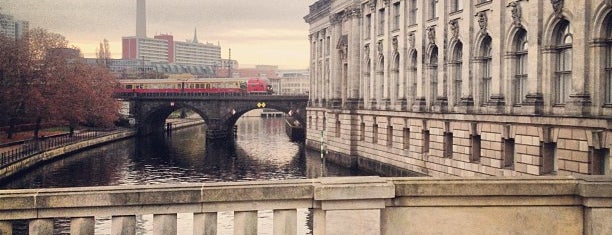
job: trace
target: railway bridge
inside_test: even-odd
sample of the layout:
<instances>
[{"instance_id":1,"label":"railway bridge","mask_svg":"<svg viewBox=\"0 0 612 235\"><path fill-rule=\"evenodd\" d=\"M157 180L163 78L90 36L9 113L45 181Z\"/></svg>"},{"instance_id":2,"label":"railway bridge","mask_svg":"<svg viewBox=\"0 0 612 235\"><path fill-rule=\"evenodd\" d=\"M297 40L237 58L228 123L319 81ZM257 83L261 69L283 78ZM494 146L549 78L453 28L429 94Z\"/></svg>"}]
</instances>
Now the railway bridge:
<instances>
[{"instance_id":1,"label":"railway bridge","mask_svg":"<svg viewBox=\"0 0 612 235\"><path fill-rule=\"evenodd\" d=\"M124 94L116 94L116 97L130 103L130 113L135 119L139 134L144 135L163 131L165 120L171 113L182 108L186 108L192 110L200 115L204 120L207 125L207 139L222 139L231 136L233 128L238 119L244 114L254 109L269 108L278 110L286 113L305 125L306 109L308 99L308 95L259 95L230 93L226 94L222 93L216 94L194 93L128 93Z\"/></svg>"}]
</instances>

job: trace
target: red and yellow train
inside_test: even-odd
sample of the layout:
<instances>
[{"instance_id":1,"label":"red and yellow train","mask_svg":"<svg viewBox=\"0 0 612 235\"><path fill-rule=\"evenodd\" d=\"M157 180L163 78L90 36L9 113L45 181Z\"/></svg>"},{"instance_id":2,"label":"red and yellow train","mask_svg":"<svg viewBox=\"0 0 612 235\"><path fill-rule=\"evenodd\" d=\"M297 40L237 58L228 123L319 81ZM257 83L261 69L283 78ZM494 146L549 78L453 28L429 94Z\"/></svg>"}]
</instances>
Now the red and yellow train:
<instances>
[{"instance_id":1,"label":"red and yellow train","mask_svg":"<svg viewBox=\"0 0 612 235\"><path fill-rule=\"evenodd\" d=\"M170 78L166 79L119 79L120 87L116 89L115 93L199 93L222 94L234 93L251 94L271 94L274 92L271 85L267 79L259 78L199 78L181 79Z\"/></svg>"}]
</instances>

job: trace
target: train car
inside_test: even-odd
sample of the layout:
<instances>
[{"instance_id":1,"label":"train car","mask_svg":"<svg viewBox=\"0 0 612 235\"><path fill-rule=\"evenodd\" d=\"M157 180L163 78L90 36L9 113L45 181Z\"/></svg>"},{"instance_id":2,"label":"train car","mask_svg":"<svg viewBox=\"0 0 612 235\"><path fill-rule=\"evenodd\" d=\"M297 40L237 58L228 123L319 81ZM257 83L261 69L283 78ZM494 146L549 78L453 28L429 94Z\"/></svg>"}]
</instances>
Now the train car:
<instances>
[{"instance_id":1,"label":"train car","mask_svg":"<svg viewBox=\"0 0 612 235\"><path fill-rule=\"evenodd\" d=\"M169 78L167 79L125 79L119 80L120 87L116 89L116 93L191 93L228 94L236 93L259 94L272 94L273 92L267 79L257 78L253 78L249 79L245 78L202 78L180 79Z\"/></svg>"}]
</instances>

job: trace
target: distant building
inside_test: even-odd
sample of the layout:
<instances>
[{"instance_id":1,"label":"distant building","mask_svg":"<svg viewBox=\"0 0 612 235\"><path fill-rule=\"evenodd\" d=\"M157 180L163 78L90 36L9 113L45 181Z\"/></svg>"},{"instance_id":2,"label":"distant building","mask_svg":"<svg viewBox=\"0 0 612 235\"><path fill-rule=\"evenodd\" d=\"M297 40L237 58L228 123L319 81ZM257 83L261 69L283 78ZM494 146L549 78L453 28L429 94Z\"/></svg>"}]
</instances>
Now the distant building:
<instances>
[{"instance_id":1,"label":"distant building","mask_svg":"<svg viewBox=\"0 0 612 235\"><path fill-rule=\"evenodd\" d=\"M310 75L309 70L286 70L284 71L279 71L279 89L277 90L277 94L286 95L299 95L308 94L310 89Z\"/></svg>"},{"instance_id":2,"label":"distant building","mask_svg":"<svg viewBox=\"0 0 612 235\"><path fill-rule=\"evenodd\" d=\"M146 5L144 0L137 1L137 19L136 36L126 37L122 37L122 58L129 60L143 60L155 63L173 63L198 66L201 65L214 66L221 63L221 46L210 43L200 43L197 38L197 32L194 32L194 36L193 40L184 42L175 41L173 35L165 34L156 35L153 39L146 36Z\"/></svg>"},{"instance_id":3,"label":"distant building","mask_svg":"<svg viewBox=\"0 0 612 235\"><path fill-rule=\"evenodd\" d=\"M113 74L118 78L142 78L146 77L151 78L163 78L169 75L176 74L191 74L198 77L215 77L215 73L211 66L203 65L186 65L163 62L155 62L138 60L122 59L110 59L106 61L106 65ZM86 61L89 64L100 64L100 61L96 58L87 58Z\"/></svg>"},{"instance_id":4,"label":"distant building","mask_svg":"<svg viewBox=\"0 0 612 235\"><path fill-rule=\"evenodd\" d=\"M11 15L0 14L0 35L3 35L10 38L18 39L22 37L23 35L29 31L29 22L27 21L17 20Z\"/></svg>"}]
</instances>

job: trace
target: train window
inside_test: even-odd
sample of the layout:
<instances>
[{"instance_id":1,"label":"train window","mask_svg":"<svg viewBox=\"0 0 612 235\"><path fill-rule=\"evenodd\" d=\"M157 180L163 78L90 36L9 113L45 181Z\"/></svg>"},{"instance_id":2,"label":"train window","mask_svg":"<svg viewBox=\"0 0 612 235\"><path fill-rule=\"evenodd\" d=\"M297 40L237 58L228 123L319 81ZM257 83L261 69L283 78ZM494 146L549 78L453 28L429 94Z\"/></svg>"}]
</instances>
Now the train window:
<instances>
[{"instance_id":1,"label":"train window","mask_svg":"<svg viewBox=\"0 0 612 235\"><path fill-rule=\"evenodd\" d=\"M134 87L130 84L128 84L124 87L127 89L131 89Z\"/></svg>"},{"instance_id":2,"label":"train window","mask_svg":"<svg viewBox=\"0 0 612 235\"><path fill-rule=\"evenodd\" d=\"M194 84L190 84L189 88L190 86L190 88L194 88Z\"/></svg>"}]
</instances>

